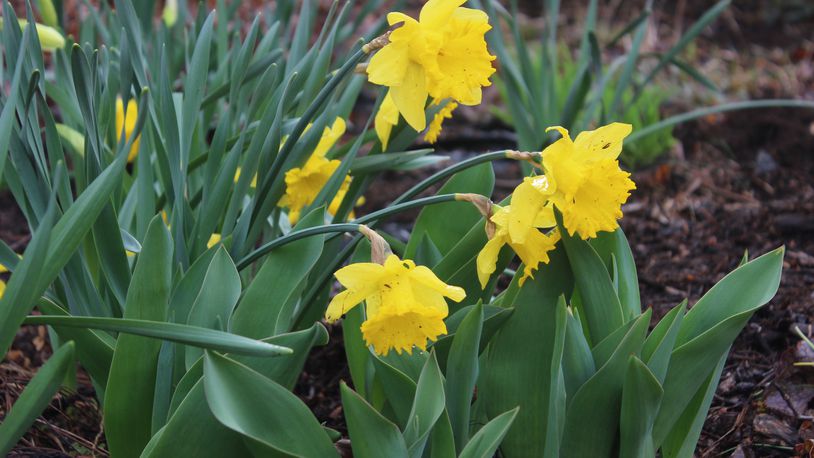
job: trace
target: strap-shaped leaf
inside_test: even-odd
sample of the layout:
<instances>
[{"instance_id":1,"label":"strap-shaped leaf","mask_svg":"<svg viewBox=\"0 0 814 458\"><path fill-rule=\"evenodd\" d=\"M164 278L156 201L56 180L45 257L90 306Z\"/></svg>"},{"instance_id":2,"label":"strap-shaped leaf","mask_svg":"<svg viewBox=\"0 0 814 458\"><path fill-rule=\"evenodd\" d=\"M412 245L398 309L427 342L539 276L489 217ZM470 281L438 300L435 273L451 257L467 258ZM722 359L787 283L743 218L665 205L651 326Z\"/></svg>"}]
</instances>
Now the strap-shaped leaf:
<instances>
[{"instance_id":1,"label":"strap-shaped leaf","mask_svg":"<svg viewBox=\"0 0 814 458\"><path fill-rule=\"evenodd\" d=\"M660 445L668 435L681 414L715 368L721 357L726 354L730 346L755 311L773 297L779 285L784 251L781 247L741 266L725 277L708 292L683 319L664 383L664 397L654 428L654 438L656 446Z\"/></svg>"},{"instance_id":2,"label":"strap-shaped leaf","mask_svg":"<svg viewBox=\"0 0 814 458\"><path fill-rule=\"evenodd\" d=\"M458 327L449 352L446 370L446 392L447 408L457 450L462 450L469 439L470 408L479 369L478 362L479 348L484 315L482 303L478 303L468 312L460 326Z\"/></svg>"},{"instance_id":3,"label":"strap-shaped leaf","mask_svg":"<svg viewBox=\"0 0 814 458\"><path fill-rule=\"evenodd\" d=\"M360 396L341 382L340 388L342 397L342 401L354 456L361 458L375 458L383 456L398 458L408 458L408 451L404 438L396 425L383 416Z\"/></svg>"},{"instance_id":4,"label":"strap-shaped leaf","mask_svg":"<svg viewBox=\"0 0 814 458\"><path fill-rule=\"evenodd\" d=\"M595 345L620 327L625 322L623 310L607 269L594 248L587 242L569 234L567 230L562 226L561 217L558 213L558 225L573 273L576 286L579 290L582 306L580 312L584 317L592 343Z\"/></svg>"},{"instance_id":5,"label":"strap-shaped leaf","mask_svg":"<svg viewBox=\"0 0 814 458\"><path fill-rule=\"evenodd\" d=\"M137 457L149 441L152 434L152 409L160 341L123 333L118 337L105 392L104 409L105 432L111 452L121 456ZM139 256L127 296L124 319L163 321L166 317L172 281L172 240L160 216L156 216L151 223L146 235L142 252Z\"/></svg>"},{"instance_id":6,"label":"strap-shaped leaf","mask_svg":"<svg viewBox=\"0 0 814 458\"><path fill-rule=\"evenodd\" d=\"M493 417L520 406L517 419L507 434L502 446L503 451L510 457L516 454L528 456L555 457L560 453L562 417L565 406L565 391L560 373L567 313L565 304L561 297L570 280L565 255L560 249L551 254L551 263L540 266L533 279L528 279L510 304L503 304L514 307L514 312L493 337L486 355L478 388L478 398L483 400L486 414Z\"/></svg>"},{"instance_id":7,"label":"strap-shaped leaf","mask_svg":"<svg viewBox=\"0 0 814 458\"><path fill-rule=\"evenodd\" d=\"M663 391L659 381L641 359L634 356L630 356L623 386L620 422L619 457L648 458L655 456L655 450L652 438L652 429Z\"/></svg>"},{"instance_id":8,"label":"strap-shaped leaf","mask_svg":"<svg viewBox=\"0 0 814 458\"><path fill-rule=\"evenodd\" d=\"M269 447L291 455L329 457L338 455L327 435L306 405L292 393L282 386L241 364L217 353L207 352L204 359L204 384L207 404L214 415L223 425L257 442Z\"/></svg>"},{"instance_id":9,"label":"strap-shaped leaf","mask_svg":"<svg viewBox=\"0 0 814 458\"><path fill-rule=\"evenodd\" d=\"M445 408L445 397L443 379L434 351L427 359L419 377L416 387L416 392L412 407L404 434L411 457L420 457L422 453L429 435L433 427Z\"/></svg>"},{"instance_id":10,"label":"strap-shaped leaf","mask_svg":"<svg viewBox=\"0 0 814 458\"><path fill-rule=\"evenodd\" d=\"M577 392L568 407L565 422L565 429L561 449L561 457L612 456L617 439L623 385L630 355L638 355L644 342L650 317L650 310L636 319L610 358Z\"/></svg>"},{"instance_id":11,"label":"strap-shaped leaf","mask_svg":"<svg viewBox=\"0 0 814 458\"><path fill-rule=\"evenodd\" d=\"M465 446L458 458L489 458L493 456L511 426L517 415L519 408L515 408L494 418L477 432Z\"/></svg>"}]
</instances>

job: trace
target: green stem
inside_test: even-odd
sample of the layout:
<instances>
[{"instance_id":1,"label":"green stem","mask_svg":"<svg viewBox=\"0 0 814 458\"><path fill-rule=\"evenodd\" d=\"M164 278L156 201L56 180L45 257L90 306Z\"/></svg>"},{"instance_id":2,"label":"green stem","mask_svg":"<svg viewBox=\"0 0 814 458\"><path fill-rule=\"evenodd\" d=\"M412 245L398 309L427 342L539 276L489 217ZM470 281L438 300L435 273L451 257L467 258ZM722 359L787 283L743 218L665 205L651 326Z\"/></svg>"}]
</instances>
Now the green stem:
<instances>
[{"instance_id":1,"label":"green stem","mask_svg":"<svg viewBox=\"0 0 814 458\"><path fill-rule=\"evenodd\" d=\"M286 244L311 236L329 233L341 233L354 231L358 231L360 224L347 223L345 224L333 224L310 227L305 229L294 231L286 235L273 240L256 249L240 260L237 266L237 270L242 270L261 257Z\"/></svg>"},{"instance_id":2,"label":"green stem","mask_svg":"<svg viewBox=\"0 0 814 458\"><path fill-rule=\"evenodd\" d=\"M390 205L398 204L419 194L436 183L458 172L483 163L508 158L509 150L503 150L494 152L482 154L460 162L444 169L419 182L395 200Z\"/></svg>"},{"instance_id":3,"label":"green stem","mask_svg":"<svg viewBox=\"0 0 814 458\"><path fill-rule=\"evenodd\" d=\"M322 225L291 232L285 236L273 240L259 247L240 260L237 266L238 270L243 270L255 261L281 246L303 238L315 235L330 233L340 233L354 231L358 231L360 225L378 220L413 208L456 200L456 194L444 194L414 200L391 206L356 219L348 223Z\"/></svg>"}]
</instances>

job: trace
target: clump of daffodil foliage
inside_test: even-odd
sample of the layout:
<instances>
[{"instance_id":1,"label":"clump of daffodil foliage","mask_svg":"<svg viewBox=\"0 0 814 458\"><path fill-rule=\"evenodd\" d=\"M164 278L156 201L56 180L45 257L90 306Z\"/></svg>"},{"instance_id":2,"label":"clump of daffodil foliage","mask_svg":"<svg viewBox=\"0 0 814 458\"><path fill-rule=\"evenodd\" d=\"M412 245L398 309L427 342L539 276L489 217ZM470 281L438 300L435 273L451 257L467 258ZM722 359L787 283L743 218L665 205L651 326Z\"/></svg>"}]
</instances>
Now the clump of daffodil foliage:
<instances>
[{"instance_id":1,"label":"clump of daffodil foliage","mask_svg":"<svg viewBox=\"0 0 814 458\"><path fill-rule=\"evenodd\" d=\"M325 18L312 1L278 0L246 25L230 6L191 15L186 2L166 1L160 20L152 2L115 1L82 22L78 35L65 37L61 3L39 0L21 21L7 2L3 7L0 114L0 174L29 224L32 238L21 255L0 242L0 342L8 349L20 325L47 325L54 352L0 423L0 453L11 450L63 383L74 383L77 361L89 376L104 414L105 453L115 457L338 456L347 443L292 392L312 349L342 331L349 378L341 382L342 411L353 455L360 457L561 457L691 457L731 344L756 309L769 301L779 285L783 248L742 263L688 310L685 300L657 322L642 308L633 256L618 221L635 185L617 159L635 134L627 123L573 123L569 114L529 151L476 151L458 164L412 146L420 135L433 144L458 106L479 105L499 66L491 52L507 55L492 3L428 0L415 16L381 10L379 2L333 3ZM385 177L435 164L425 178L378 210L363 207L364 199L390 185ZM525 171L506 200L492 202L495 179L492 161L520 161ZM387 217L418 209L406 240L384 230ZM358 101L363 92L376 100L373 110ZM529 75L513 75L512 86Z\"/></svg>"}]
</instances>

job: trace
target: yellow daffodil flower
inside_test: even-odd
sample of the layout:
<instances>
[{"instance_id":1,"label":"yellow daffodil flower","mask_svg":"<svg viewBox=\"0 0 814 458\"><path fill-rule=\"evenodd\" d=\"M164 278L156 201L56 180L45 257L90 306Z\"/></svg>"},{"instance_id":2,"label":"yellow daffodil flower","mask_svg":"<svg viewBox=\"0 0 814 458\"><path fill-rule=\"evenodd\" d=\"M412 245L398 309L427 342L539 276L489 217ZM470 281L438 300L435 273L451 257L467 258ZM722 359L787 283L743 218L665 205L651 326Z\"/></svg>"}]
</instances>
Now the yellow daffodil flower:
<instances>
[{"instance_id":1,"label":"yellow daffodil flower","mask_svg":"<svg viewBox=\"0 0 814 458\"><path fill-rule=\"evenodd\" d=\"M491 62L496 58L489 54L484 36L491 27L488 23L488 17L483 11L460 7L466 0L429 0L421 10L418 21L402 13L390 13L387 17L390 26L401 25L390 33L389 43L376 52L367 66L368 79L371 83L387 86L393 102L408 124L417 131L422 131L426 126L425 107L428 95L437 100L448 98L465 105L478 105L481 101L481 87L490 85L489 77L496 71Z\"/></svg>"},{"instance_id":2,"label":"yellow daffodil flower","mask_svg":"<svg viewBox=\"0 0 814 458\"><path fill-rule=\"evenodd\" d=\"M138 111L136 102L133 98L128 101L127 107L125 113L124 105L121 97L117 97L115 109L115 120L116 140L118 141L120 135L123 129L125 136L125 141L129 138L135 128L136 124ZM137 157L140 140L140 135L134 141L128 154L127 162L131 162Z\"/></svg>"},{"instance_id":3,"label":"yellow daffodil flower","mask_svg":"<svg viewBox=\"0 0 814 458\"><path fill-rule=\"evenodd\" d=\"M362 301L366 301L366 318L361 327L363 337L378 355L387 355L393 348L400 354L403 350L410 354L414 345L424 351L428 340L433 341L447 332L443 319L449 314L445 297L457 302L464 299L465 293L462 288L445 284L428 267L416 265L412 260L402 260L390 253L383 265L375 263L358 263L349 265L337 271L334 275L346 289L333 298L326 312L326 320L334 322Z\"/></svg>"},{"instance_id":4,"label":"yellow daffodil flower","mask_svg":"<svg viewBox=\"0 0 814 458\"><path fill-rule=\"evenodd\" d=\"M4 294L6 287L6 285L4 281L0 280L0 298L2 298Z\"/></svg>"},{"instance_id":5,"label":"yellow daffodil flower","mask_svg":"<svg viewBox=\"0 0 814 458\"><path fill-rule=\"evenodd\" d=\"M547 197L563 215L563 224L570 234L577 234L584 239L596 237L598 232L615 230L618 225L617 220L623 216L621 208L635 187L635 183L629 178L630 174L622 170L617 159L622 150L623 139L631 132L632 128L629 124L613 123L595 130L582 132L572 141L567 130L561 127L551 127L561 133L562 137L544 150L542 154L545 173L549 180L556 185L556 189Z\"/></svg>"},{"instance_id":6,"label":"yellow daffodil flower","mask_svg":"<svg viewBox=\"0 0 814 458\"><path fill-rule=\"evenodd\" d=\"M344 133L346 128L345 121L338 117L331 127L326 127L318 144L312 154L303 166L290 169L285 175L286 193L281 199L278 205L289 209L288 217L291 223L295 224L299 219L302 209L311 204L336 170L341 165L341 161L327 159L325 155ZM348 174L328 207L329 213L334 214L338 211L339 207L347 192L352 178Z\"/></svg>"},{"instance_id":7,"label":"yellow daffodil flower","mask_svg":"<svg viewBox=\"0 0 814 458\"><path fill-rule=\"evenodd\" d=\"M450 101L437 113L435 115L426 133L424 138L428 143L433 144L437 141L439 135L442 129L442 125L445 119L450 119L452 116L452 112L458 107L458 103Z\"/></svg>"},{"instance_id":8,"label":"yellow daffodil flower","mask_svg":"<svg viewBox=\"0 0 814 458\"><path fill-rule=\"evenodd\" d=\"M507 244L515 251L525 266L523 275L520 280L521 286L529 276L533 279L533 273L538 267L540 263L549 263L548 252L554 249L556 244L560 239L559 233L556 229L547 233L541 232L539 228L549 228L555 225L553 210L550 206L542 207L532 214L532 218L526 221L525 214L527 209L513 205L503 207L493 206L494 213L489 220L495 225L494 234L479 253L476 260L478 277L482 288L485 287L496 268L497 258L502 247ZM526 222L523 227L513 224L518 218L518 213L523 214L522 220Z\"/></svg>"}]
</instances>

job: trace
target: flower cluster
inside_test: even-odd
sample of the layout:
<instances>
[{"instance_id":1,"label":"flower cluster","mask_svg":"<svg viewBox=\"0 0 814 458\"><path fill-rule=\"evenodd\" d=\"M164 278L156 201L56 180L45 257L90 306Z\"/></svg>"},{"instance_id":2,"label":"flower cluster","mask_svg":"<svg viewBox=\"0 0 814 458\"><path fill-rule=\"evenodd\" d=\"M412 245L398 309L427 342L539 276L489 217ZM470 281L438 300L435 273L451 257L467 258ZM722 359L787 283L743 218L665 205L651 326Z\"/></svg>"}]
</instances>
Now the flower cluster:
<instances>
[{"instance_id":1,"label":"flower cluster","mask_svg":"<svg viewBox=\"0 0 814 458\"><path fill-rule=\"evenodd\" d=\"M367 67L368 78L370 82L388 87L388 91L375 120L376 131L385 149L393 126L397 124L400 114L412 128L419 132L426 128L425 108L427 99L431 96L433 105L439 105L445 100L450 100L435 117L426 139L433 143L440 132L442 120L449 117L458 104L477 105L482 101L482 87L491 85L489 79L495 70L491 62L496 58L489 54L484 35L491 27L488 22L488 16L483 11L461 7L465 0L430 0L423 6L418 21L402 13L390 13L387 17L389 25L398 27L389 34L389 42L372 57Z\"/></svg>"},{"instance_id":2,"label":"flower cluster","mask_svg":"<svg viewBox=\"0 0 814 458\"><path fill-rule=\"evenodd\" d=\"M560 236L556 228L555 209L562 214L563 225L570 235L577 235L583 239L595 238L600 231L611 231L617 228L617 220L622 217L622 206L635 186L628 173L620 168L618 160L624 138L632 131L629 124L613 123L595 130L582 132L572 141L567 130L561 127L548 128L558 131L562 137L541 152L544 175L527 178L514 190L510 206L498 210L490 219L496 229L494 235L479 254L477 260L479 280L484 288L494 270L500 248L508 243L523 261L525 269L521 282L532 275L540 262L548 263L548 251L553 249ZM545 235L540 229L549 231Z\"/></svg>"}]
</instances>

